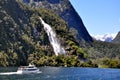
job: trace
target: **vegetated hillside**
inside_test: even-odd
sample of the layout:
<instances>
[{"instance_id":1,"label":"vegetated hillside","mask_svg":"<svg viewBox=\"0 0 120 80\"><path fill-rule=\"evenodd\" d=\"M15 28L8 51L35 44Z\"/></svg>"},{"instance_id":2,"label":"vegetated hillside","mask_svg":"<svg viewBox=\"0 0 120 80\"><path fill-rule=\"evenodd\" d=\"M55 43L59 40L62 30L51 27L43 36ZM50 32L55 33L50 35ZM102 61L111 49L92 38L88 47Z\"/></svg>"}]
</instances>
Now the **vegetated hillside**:
<instances>
[{"instance_id":1,"label":"vegetated hillside","mask_svg":"<svg viewBox=\"0 0 120 80\"><path fill-rule=\"evenodd\" d=\"M93 57L93 59L97 57L98 58L105 58L103 57L112 58L116 58L120 59L120 44L116 44L108 42L96 41L94 41L92 45L92 47L90 47L89 51L92 51L93 48L94 50L93 49L94 53L92 53L91 57Z\"/></svg>"},{"instance_id":2,"label":"vegetated hillside","mask_svg":"<svg viewBox=\"0 0 120 80\"><path fill-rule=\"evenodd\" d=\"M29 31L30 27L28 27L28 17L26 17L25 10L22 10L18 4L13 0L1 0L0 3L0 56L1 54L0 59L1 59L0 61L0 65L4 66L9 65L16 65L17 62L18 64L22 61L26 61L25 58L26 54L25 56L23 50L19 50L22 49L24 49L23 45L28 45L21 42L24 41L22 42L26 41L23 39L23 34L25 35L29 34L30 35L28 31ZM25 32L24 29L26 28L29 30ZM20 60L20 57L24 57L22 58ZM29 45L28 47L30 47Z\"/></svg>"},{"instance_id":3,"label":"vegetated hillside","mask_svg":"<svg viewBox=\"0 0 120 80\"><path fill-rule=\"evenodd\" d=\"M117 35L112 41L112 43L115 43L120 44L120 33L119 31Z\"/></svg>"},{"instance_id":4,"label":"vegetated hillside","mask_svg":"<svg viewBox=\"0 0 120 80\"><path fill-rule=\"evenodd\" d=\"M109 42L95 41L90 45L92 46L88 47L87 46L87 51L89 52L86 52L90 54L88 54L89 58L90 60L91 58L91 60L99 65L99 67L104 67L109 68L107 67L112 68L120 68L120 44L116 44Z\"/></svg>"},{"instance_id":5,"label":"vegetated hillside","mask_svg":"<svg viewBox=\"0 0 120 80\"><path fill-rule=\"evenodd\" d=\"M120 63L119 59L120 59L119 55L120 51L119 45L115 44L100 42L96 41L92 43L90 44L92 45L85 44L84 47L79 47L79 44L75 38L73 37L76 33L74 29L69 29L65 21L59 17L60 16L54 13L54 12L44 8L40 8L29 7L21 3L14 0L4 0L0 1L0 66L11 66L26 65L29 63L33 63L37 65L38 66L71 66L90 67L98 67L98 65L101 65L107 67L117 67L119 68ZM61 42L62 46L65 48L66 52L66 56L62 55L56 56L55 55L51 46L47 35L43 28L43 26L39 20L39 16L47 23L52 26L53 30L57 33L57 37ZM55 3L50 0L49 0L52 4Z\"/></svg>"},{"instance_id":6,"label":"vegetated hillside","mask_svg":"<svg viewBox=\"0 0 120 80\"><path fill-rule=\"evenodd\" d=\"M39 8L46 8L55 12L56 13L67 22L67 24L70 29L72 33L75 32L74 35L77 35L77 39L79 40L80 45L83 44L85 45L81 45L84 47L85 51L82 53L87 53L83 55L81 54L78 56L83 56L87 58L84 60L83 58L83 61L89 61L91 62L88 62L89 64L94 62L95 59L95 62L98 58L99 59L97 63L96 61L95 64L102 65L108 67L119 67L120 61L119 62L120 56L119 58L120 52L119 44L115 44L104 42L97 41L93 41L93 44L92 42L90 46L90 44L86 44L86 43L87 42L92 41L92 39L89 35L86 29L85 28L83 23L80 17L76 12L72 5L70 4L69 0L40 0L37 2L34 0L32 1L34 2L30 2L29 5ZM73 54L77 54L78 55L77 53L80 51L76 50L77 51ZM81 41L83 40L87 41L85 43ZM89 66L88 64L84 64L84 66ZM93 50L93 52L89 52L91 51ZM108 60L108 64L106 64L107 62ZM106 62L107 57L108 59ZM94 61L91 61L92 59ZM106 61L105 63L103 62ZM77 34L78 32L78 36ZM91 55L92 53L92 57ZM100 63L99 61L100 59ZM114 66L111 66L112 65Z\"/></svg>"},{"instance_id":7,"label":"vegetated hillside","mask_svg":"<svg viewBox=\"0 0 120 80\"><path fill-rule=\"evenodd\" d=\"M63 20L57 15L53 12L49 10L41 8L42 9L39 9L31 8L27 6L15 1L16 0L4 0L0 1L0 66L10 66L25 65L29 63L33 63L39 66L51 65L52 66L80 66L80 58L83 59L85 59L87 54L86 54L84 50L77 45L79 45L77 41L73 36L69 30L64 20ZM61 42L62 46L65 48L67 56L59 55L61 56L55 56L52 48L49 41L48 37L43 28L43 26L40 21L39 18L39 16L47 23L52 26L53 30L56 32L57 36L57 37Z\"/></svg>"},{"instance_id":8,"label":"vegetated hillside","mask_svg":"<svg viewBox=\"0 0 120 80\"><path fill-rule=\"evenodd\" d=\"M68 26L71 30L75 30L76 32L76 34L74 34L75 38L76 36L80 42L83 40L85 40L87 42L91 42L92 40L92 39L85 27L80 17L71 4L69 0L30 0L32 1L28 0L20 0L24 3L29 3L27 4L38 8L45 8L51 10L57 14L66 21L66 22Z\"/></svg>"},{"instance_id":9,"label":"vegetated hillside","mask_svg":"<svg viewBox=\"0 0 120 80\"><path fill-rule=\"evenodd\" d=\"M94 41L89 49L89 53L91 54L88 56L94 59L98 59L102 58L100 59L104 58L115 59L120 60L120 32L119 32L114 40L110 42L106 42L94 40Z\"/></svg>"}]
</instances>

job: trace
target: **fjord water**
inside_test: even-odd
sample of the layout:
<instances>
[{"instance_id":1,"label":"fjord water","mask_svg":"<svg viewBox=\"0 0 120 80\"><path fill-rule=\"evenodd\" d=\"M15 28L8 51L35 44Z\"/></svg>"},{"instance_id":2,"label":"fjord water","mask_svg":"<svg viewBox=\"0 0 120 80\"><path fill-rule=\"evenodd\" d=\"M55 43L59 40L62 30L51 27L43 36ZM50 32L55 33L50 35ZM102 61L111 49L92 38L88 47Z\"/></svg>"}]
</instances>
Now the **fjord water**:
<instances>
[{"instance_id":1,"label":"fjord water","mask_svg":"<svg viewBox=\"0 0 120 80\"><path fill-rule=\"evenodd\" d=\"M49 38L49 40L53 48L56 55L61 54L65 54L65 51L63 47L61 46L59 41L58 40L56 36L56 34L53 30L51 26L43 21L42 18L39 17L42 24L43 24L44 28L44 29L46 32Z\"/></svg>"},{"instance_id":2,"label":"fjord water","mask_svg":"<svg viewBox=\"0 0 120 80\"><path fill-rule=\"evenodd\" d=\"M43 72L39 74L30 74L14 75L16 74L12 75L0 75L0 80L120 80L120 69L113 69L107 68L109 69L105 68L107 69L103 68L85 68L73 67L74 68L65 67L67 68L63 67L40 67L39 69ZM12 71L12 72L17 70L18 69L13 67L9 67L7 68L0 68L0 72L5 72Z\"/></svg>"}]
</instances>

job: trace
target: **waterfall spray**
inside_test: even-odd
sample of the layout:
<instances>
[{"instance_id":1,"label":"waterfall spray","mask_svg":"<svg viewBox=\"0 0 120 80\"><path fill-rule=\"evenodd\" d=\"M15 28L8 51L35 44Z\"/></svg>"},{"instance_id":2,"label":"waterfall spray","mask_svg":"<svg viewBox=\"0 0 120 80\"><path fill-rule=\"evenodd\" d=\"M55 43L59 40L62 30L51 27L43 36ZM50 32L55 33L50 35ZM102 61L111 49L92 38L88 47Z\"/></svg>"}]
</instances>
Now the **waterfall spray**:
<instances>
[{"instance_id":1,"label":"waterfall spray","mask_svg":"<svg viewBox=\"0 0 120 80\"><path fill-rule=\"evenodd\" d=\"M60 44L56 36L56 34L51 27L51 26L44 22L41 17L39 17L41 21L41 22L43 25L44 26L44 30L45 30L49 38L49 40L53 48L56 55L58 56L58 54L65 54L65 50L64 49Z\"/></svg>"}]
</instances>

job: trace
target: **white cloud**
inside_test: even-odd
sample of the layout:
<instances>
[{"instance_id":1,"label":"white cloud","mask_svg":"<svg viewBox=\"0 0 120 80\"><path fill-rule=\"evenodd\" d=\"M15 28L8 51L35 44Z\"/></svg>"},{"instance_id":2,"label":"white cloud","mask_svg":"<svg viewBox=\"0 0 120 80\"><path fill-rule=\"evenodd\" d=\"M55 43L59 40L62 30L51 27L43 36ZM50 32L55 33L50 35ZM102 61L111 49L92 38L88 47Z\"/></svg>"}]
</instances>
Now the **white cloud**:
<instances>
[{"instance_id":1,"label":"white cloud","mask_svg":"<svg viewBox=\"0 0 120 80\"><path fill-rule=\"evenodd\" d=\"M90 35L97 40L109 42L111 42L111 40L112 40L116 37L117 33L111 33L113 34L107 33L104 35Z\"/></svg>"}]
</instances>

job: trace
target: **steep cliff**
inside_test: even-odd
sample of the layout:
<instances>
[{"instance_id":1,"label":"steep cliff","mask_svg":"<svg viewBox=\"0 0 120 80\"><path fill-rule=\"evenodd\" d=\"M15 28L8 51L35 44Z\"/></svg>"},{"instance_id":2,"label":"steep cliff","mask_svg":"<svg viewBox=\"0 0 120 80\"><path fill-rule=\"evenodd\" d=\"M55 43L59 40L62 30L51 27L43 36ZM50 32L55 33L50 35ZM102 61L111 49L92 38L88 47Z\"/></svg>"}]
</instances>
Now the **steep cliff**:
<instances>
[{"instance_id":1,"label":"steep cliff","mask_svg":"<svg viewBox=\"0 0 120 80\"><path fill-rule=\"evenodd\" d=\"M55 55L54 51L51 45L47 35L40 21L39 17L41 17L47 24L51 25L53 30L55 31L57 35L56 36L60 42L63 47L65 48L66 54L70 55L71 54L76 55L76 50L79 49L78 43L71 33L70 33L68 28L64 20L62 19L57 15L53 12L49 10L45 9L37 9L29 7L19 2L17 2L14 0L4 0L0 1L0 66L10 66L21 65L25 65L29 62L33 62L37 64L36 60L38 61L42 61L44 60L39 60L42 59L41 57L44 57L45 55L50 56ZM44 65L44 64L45 63L41 64ZM47 62L45 61L43 62Z\"/></svg>"},{"instance_id":2,"label":"steep cliff","mask_svg":"<svg viewBox=\"0 0 120 80\"><path fill-rule=\"evenodd\" d=\"M85 27L83 23L81 18L80 17L71 4L69 0L23 0L23 2L29 2L29 5L39 8L46 8L53 11L53 12L57 13L60 17L64 19L68 25L68 26L70 29L74 29L76 30L78 34L76 34L76 38L77 37L79 41L84 40L88 42L91 42L92 40L92 39Z\"/></svg>"},{"instance_id":3,"label":"steep cliff","mask_svg":"<svg viewBox=\"0 0 120 80\"><path fill-rule=\"evenodd\" d=\"M33 63L37 65L38 66L67 66L94 67L98 67L96 66L102 63L101 59L102 60L103 60L107 58L107 63L109 62L108 59L118 59L119 62L120 56L120 45L111 43L95 41L89 45L84 45L84 47L80 47L80 45L74 36L78 33L77 32L79 33L77 37L82 42L81 40L90 41L87 37L91 38L85 28L80 18L73 8L70 4L68 0L34 0L39 2L34 2L33 0L27 1L29 0L0 0L0 66L11 66L26 65L29 63ZM61 45L65 50L67 52L65 52L67 56L62 55L56 56L52 47L49 40L48 35L47 35L39 18L40 16L44 21L46 23L51 26L53 30L56 34L56 36ZM119 67L119 64L110 61L111 63L109 63L111 68L112 63L112 67ZM18 1L21 1L25 3L25 4L24 4ZM27 4L26 6L26 3L30 5L28 6ZM67 23L69 25L66 25L66 21ZM36 6L37 8L34 7ZM76 22L79 21L78 23Z\"/></svg>"},{"instance_id":4,"label":"steep cliff","mask_svg":"<svg viewBox=\"0 0 120 80\"><path fill-rule=\"evenodd\" d=\"M119 31L117 35L112 41L112 43L116 43L120 44L120 33Z\"/></svg>"}]
</instances>

